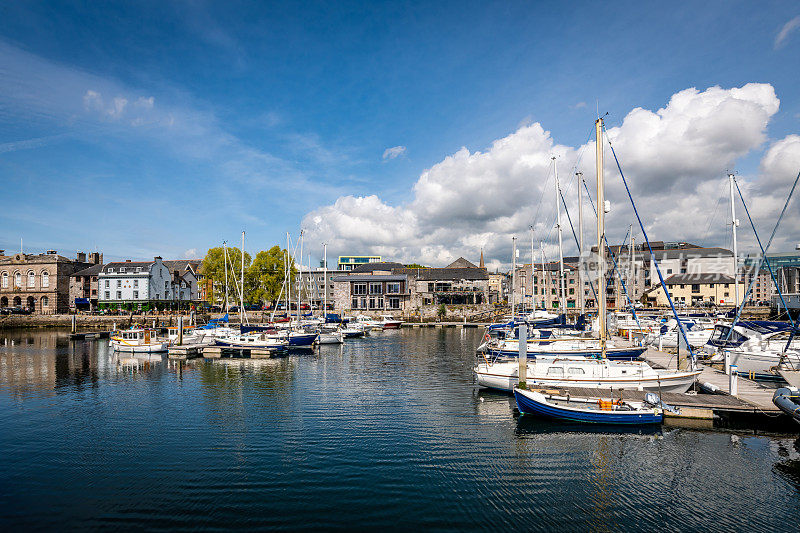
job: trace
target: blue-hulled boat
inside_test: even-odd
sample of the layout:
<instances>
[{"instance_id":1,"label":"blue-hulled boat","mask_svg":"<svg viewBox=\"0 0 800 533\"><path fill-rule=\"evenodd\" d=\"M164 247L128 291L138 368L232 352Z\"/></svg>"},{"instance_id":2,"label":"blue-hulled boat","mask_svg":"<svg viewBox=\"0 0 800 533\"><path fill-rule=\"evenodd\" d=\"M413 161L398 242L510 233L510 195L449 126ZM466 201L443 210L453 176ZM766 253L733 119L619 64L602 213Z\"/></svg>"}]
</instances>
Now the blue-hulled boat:
<instances>
[{"instance_id":1,"label":"blue-hulled boat","mask_svg":"<svg viewBox=\"0 0 800 533\"><path fill-rule=\"evenodd\" d=\"M529 358L534 358L538 355L543 356L581 357L596 358L600 357L602 351L598 348L592 348L573 350L563 350L545 349L537 348L537 346L547 346L547 343L528 343L527 348L527 354ZM615 347L606 349L606 356L609 360L626 361L631 361L639 359L642 354L646 351L647 347ZM487 354L493 357L510 358L514 358L518 357L519 349L487 348Z\"/></svg>"},{"instance_id":2,"label":"blue-hulled boat","mask_svg":"<svg viewBox=\"0 0 800 533\"><path fill-rule=\"evenodd\" d=\"M573 398L549 394L544 394L540 392L515 388L513 392L519 411L524 414L531 414L557 420L601 424L634 425L657 424L663 422L663 410L657 397L653 395L653 399L643 402L635 402L597 398Z\"/></svg>"},{"instance_id":3,"label":"blue-hulled boat","mask_svg":"<svg viewBox=\"0 0 800 533\"><path fill-rule=\"evenodd\" d=\"M318 335L317 333L291 332L288 337L288 345L290 349L311 349L317 339Z\"/></svg>"}]
</instances>

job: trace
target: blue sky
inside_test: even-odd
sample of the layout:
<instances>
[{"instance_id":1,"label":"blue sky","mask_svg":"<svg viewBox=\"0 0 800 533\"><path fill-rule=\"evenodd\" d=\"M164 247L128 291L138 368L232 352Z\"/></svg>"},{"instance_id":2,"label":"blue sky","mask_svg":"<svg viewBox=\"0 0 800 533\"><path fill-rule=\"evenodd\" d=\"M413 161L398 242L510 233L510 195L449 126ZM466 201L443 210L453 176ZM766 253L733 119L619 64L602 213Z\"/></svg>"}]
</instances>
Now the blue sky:
<instances>
[{"instance_id":1,"label":"blue sky","mask_svg":"<svg viewBox=\"0 0 800 533\"><path fill-rule=\"evenodd\" d=\"M411 204L421 175L464 147L475 154L531 123L539 123L559 145L578 147L586 142L598 103L610 126L618 126L635 107L655 111L666 106L672 95L689 88L735 88L751 83L770 84L781 104L771 115L763 141L736 153L736 168L756 181L769 143L800 131L800 24L791 24L800 14L798 2L610 3L388 3L338 2L274 3L135 2L114 3L18 2L0 6L0 226L0 248L16 250L22 237L28 252L54 248L65 254L97 248L111 258L199 255L225 239L236 242L242 229L248 230L248 249L256 251L284 241L287 230L296 236L302 221L345 198L377 196L389 212L375 211L375 217L419 216L402 210ZM382 252L390 258L447 261L448 254L430 247L446 247L451 238L415 236L398 248L364 236L348 241L346 227L310 228L308 245L317 257L322 239L335 244L331 254ZM475 258L474 247L483 247L499 262L509 245L496 223L490 228L464 228L477 237L451 248ZM414 227L432 236L430 227ZM530 176L543 183L546 175Z\"/></svg>"}]
</instances>

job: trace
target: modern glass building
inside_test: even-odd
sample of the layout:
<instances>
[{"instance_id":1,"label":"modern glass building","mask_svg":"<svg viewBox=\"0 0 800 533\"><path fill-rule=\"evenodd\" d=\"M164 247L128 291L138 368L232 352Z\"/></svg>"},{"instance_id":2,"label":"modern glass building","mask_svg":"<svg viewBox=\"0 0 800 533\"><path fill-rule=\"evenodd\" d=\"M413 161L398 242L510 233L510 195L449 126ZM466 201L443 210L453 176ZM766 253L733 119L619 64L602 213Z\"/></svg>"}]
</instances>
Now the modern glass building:
<instances>
[{"instance_id":1,"label":"modern glass building","mask_svg":"<svg viewBox=\"0 0 800 533\"><path fill-rule=\"evenodd\" d=\"M360 265L370 263L381 262L382 260L381 256L338 256L337 270L349 271Z\"/></svg>"}]
</instances>

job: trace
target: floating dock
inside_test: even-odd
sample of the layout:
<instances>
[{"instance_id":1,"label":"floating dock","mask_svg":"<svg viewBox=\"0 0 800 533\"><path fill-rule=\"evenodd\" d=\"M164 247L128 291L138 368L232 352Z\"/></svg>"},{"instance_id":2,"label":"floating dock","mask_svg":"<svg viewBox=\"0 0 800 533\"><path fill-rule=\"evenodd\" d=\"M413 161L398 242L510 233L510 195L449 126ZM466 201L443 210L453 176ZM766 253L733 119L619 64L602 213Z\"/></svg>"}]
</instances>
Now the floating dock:
<instances>
[{"instance_id":1,"label":"floating dock","mask_svg":"<svg viewBox=\"0 0 800 533\"><path fill-rule=\"evenodd\" d=\"M168 351L169 358L175 360L184 360L202 357L211 359L228 358L239 358L262 359L271 358L277 353L273 350L265 348L236 348L216 346L212 346L205 344L186 344L184 345L169 346Z\"/></svg>"},{"instance_id":2,"label":"floating dock","mask_svg":"<svg viewBox=\"0 0 800 533\"><path fill-rule=\"evenodd\" d=\"M110 338L111 332L109 331L100 331L96 332L70 333L70 340L89 340Z\"/></svg>"}]
</instances>

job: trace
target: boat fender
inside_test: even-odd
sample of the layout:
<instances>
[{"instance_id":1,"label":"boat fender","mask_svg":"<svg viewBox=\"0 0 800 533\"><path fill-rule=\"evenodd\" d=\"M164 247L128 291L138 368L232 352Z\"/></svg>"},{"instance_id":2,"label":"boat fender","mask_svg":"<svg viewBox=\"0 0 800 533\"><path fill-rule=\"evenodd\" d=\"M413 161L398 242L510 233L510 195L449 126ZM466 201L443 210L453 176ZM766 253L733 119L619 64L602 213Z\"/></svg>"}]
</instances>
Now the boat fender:
<instances>
[{"instance_id":1,"label":"boat fender","mask_svg":"<svg viewBox=\"0 0 800 533\"><path fill-rule=\"evenodd\" d=\"M711 383L707 382L703 382L702 384L701 382L700 388L704 391L717 394L716 393L721 390L720 389L719 387Z\"/></svg>"}]
</instances>

